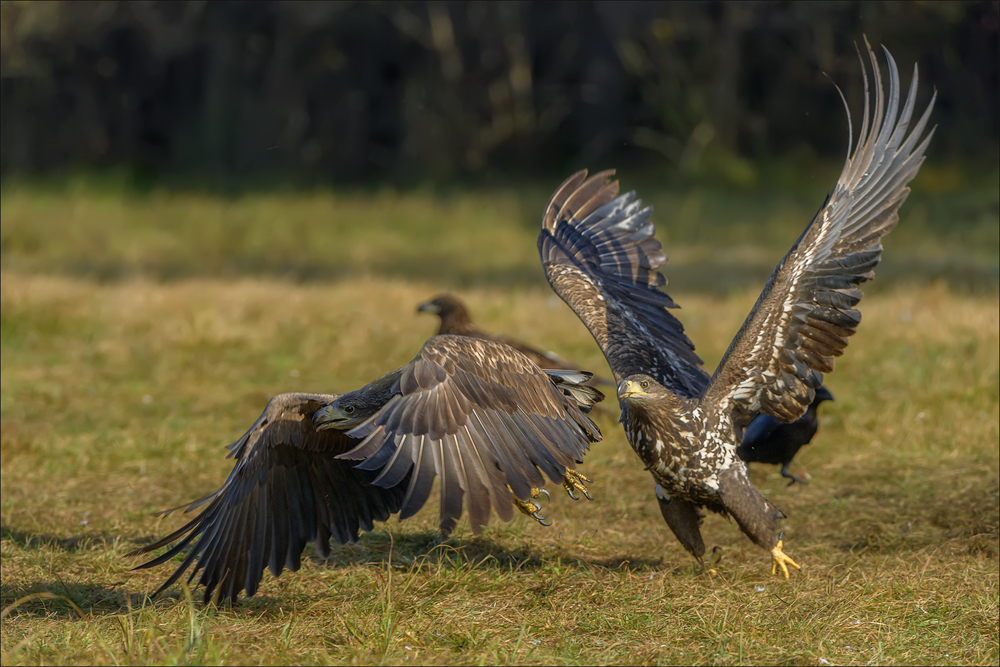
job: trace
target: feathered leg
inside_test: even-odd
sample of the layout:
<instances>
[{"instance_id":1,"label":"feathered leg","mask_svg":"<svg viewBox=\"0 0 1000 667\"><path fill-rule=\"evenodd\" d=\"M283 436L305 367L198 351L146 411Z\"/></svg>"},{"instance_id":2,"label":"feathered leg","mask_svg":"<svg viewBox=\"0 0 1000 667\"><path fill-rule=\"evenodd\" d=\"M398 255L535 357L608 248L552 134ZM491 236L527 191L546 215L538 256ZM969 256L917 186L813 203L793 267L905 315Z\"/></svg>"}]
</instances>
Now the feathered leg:
<instances>
[{"instance_id":1,"label":"feathered leg","mask_svg":"<svg viewBox=\"0 0 1000 667\"><path fill-rule=\"evenodd\" d=\"M788 566L801 570L800 566L783 552L783 542L777 526L778 519L785 518L783 514L752 485L747 477L745 464L737 462L719 474L719 490L722 503L728 513L734 518L741 529L754 543L770 552L772 559L772 575L780 568L785 578L789 578Z\"/></svg>"},{"instance_id":2,"label":"feathered leg","mask_svg":"<svg viewBox=\"0 0 1000 667\"><path fill-rule=\"evenodd\" d=\"M661 512L667 524L684 548L692 554L704 570L703 558L705 551L705 546L699 528L704 516L695 505L687 501L671 497L657 484L654 488Z\"/></svg>"}]
</instances>

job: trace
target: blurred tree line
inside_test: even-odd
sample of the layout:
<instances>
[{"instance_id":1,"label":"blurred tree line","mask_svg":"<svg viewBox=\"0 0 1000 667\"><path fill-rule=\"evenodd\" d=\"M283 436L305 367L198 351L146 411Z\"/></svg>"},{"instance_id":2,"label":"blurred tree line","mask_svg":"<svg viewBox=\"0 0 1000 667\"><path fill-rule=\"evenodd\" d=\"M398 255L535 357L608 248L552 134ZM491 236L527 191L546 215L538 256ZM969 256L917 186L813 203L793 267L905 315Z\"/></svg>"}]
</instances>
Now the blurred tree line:
<instances>
[{"instance_id":1,"label":"blurred tree line","mask_svg":"<svg viewBox=\"0 0 1000 667\"><path fill-rule=\"evenodd\" d=\"M842 87L856 115L861 109L860 71L854 45L863 35L892 49L908 85L912 63L919 63L925 104L934 85L940 94L934 120L940 127L931 155L953 162L998 159L998 6L996 2L831 2L652 3L616 2L36 2L0 3L2 103L0 174L34 174L77 169L125 167L153 177L187 172L314 174L327 181L473 177L500 172L559 176L576 165L663 165L679 173L717 172L736 183L752 180L751 160L843 159L846 129L843 106L826 74Z\"/></svg>"}]
</instances>

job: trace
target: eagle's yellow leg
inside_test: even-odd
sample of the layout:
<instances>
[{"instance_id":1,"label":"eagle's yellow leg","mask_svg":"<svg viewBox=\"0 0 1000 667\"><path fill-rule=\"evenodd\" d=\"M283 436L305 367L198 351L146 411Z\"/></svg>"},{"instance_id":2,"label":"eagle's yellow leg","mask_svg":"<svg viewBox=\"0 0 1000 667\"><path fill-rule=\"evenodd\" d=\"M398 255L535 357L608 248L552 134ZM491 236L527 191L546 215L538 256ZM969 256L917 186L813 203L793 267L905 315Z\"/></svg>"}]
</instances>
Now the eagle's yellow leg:
<instances>
[{"instance_id":1,"label":"eagle's yellow leg","mask_svg":"<svg viewBox=\"0 0 1000 667\"><path fill-rule=\"evenodd\" d=\"M572 469L567 468L563 478L563 485L570 497L574 500L578 500L578 496L573 491L579 491L589 500L593 500L585 484L593 482L577 471Z\"/></svg>"},{"instance_id":2,"label":"eagle's yellow leg","mask_svg":"<svg viewBox=\"0 0 1000 667\"><path fill-rule=\"evenodd\" d=\"M722 549L718 546L714 546L711 553L708 564L703 564L703 570L709 574L715 576L720 576L717 568L722 558Z\"/></svg>"},{"instance_id":3,"label":"eagle's yellow leg","mask_svg":"<svg viewBox=\"0 0 1000 667\"><path fill-rule=\"evenodd\" d=\"M525 515L533 519L543 526L552 526L551 522L547 522L547 516L540 515L541 505L528 501L529 502L522 501L515 496L511 487L507 485L508 490L510 491L513 504ZM546 489L533 488L530 490L531 498L537 498L543 495L550 501L550 494Z\"/></svg>"},{"instance_id":4,"label":"eagle's yellow leg","mask_svg":"<svg viewBox=\"0 0 1000 667\"><path fill-rule=\"evenodd\" d=\"M801 567L787 555L783 551L783 540L779 539L775 547L771 550L772 562L772 575L776 574L779 566L786 580L790 577L787 565L789 565L801 571Z\"/></svg>"}]
</instances>

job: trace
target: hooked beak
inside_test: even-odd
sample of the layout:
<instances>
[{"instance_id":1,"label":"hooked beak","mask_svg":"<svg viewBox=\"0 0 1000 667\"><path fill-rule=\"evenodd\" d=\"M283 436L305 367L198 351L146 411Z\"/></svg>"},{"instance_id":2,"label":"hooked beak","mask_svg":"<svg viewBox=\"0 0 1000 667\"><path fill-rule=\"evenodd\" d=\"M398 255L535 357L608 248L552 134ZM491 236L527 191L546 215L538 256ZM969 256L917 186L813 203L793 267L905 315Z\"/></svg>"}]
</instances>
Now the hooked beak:
<instances>
[{"instance_id":1,"label":"hooked beak","mask_svg":"<svg viewBox=\"0 0 1000 667\"><path fill-rule=\"evenodd\" d=\"M645 395L647 392L641 389L637 383L631 380L626 380L619 384L618 391L618 395L619 399L624 399L636 396Z\"/></svg>"},{"instance_id":2,"label":"hooked beak","mask_svg":"<svg viewBox=\"0 0 1000 667\"><path fill-rule=\"evenodd\" d=\"M417 311L418 312L427 312L435 314L440 314L440 307L432 302L427 302L419 305Z\"/></svg>"},{"instance_id":3,"label":"hooked beak","mask_svg":"<svg viewBox=\"0 0 1000 667\"><path fill-rule=\"evenodd\" d=\"M337 429L340 425L349 421L348 416L340 409L331 405L327 405L314 413L312 421L317 431L322 431L330 429Z\"/></svg>"},{"instance_id":4,"label":"hooked beak","mask_svg":"<svg viewBox=\"0 0 1000 667\"><path fill-rule=\"evenodd\" d=\"M827 390L825 386L820 386L815 392L814 402L830 401L834 401L835 399L831 392Z\"/></svg>"}]
</instances>

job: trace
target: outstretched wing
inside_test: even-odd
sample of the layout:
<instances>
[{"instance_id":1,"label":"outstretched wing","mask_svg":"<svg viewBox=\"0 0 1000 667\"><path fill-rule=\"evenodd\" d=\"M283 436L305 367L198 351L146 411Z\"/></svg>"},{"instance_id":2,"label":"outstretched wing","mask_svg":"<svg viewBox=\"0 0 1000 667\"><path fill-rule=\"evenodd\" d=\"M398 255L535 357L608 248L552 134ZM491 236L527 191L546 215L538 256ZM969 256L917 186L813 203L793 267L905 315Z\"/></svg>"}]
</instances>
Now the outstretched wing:
<instances>
[{"instance_id":1,"label":"outstretched wing","mask_svg":"<svg viewBox=\"0 0 1000 667\"><path fill-rule=\"evenodd\" d=\"M650 219L652 207L643 208L633 192L618 196L618 182L609 180L613 171L601 172L588 179L586 171L580 171L562 184L547 204L538 243L542 264L551 287L573 310L588 328L604 353L617 381L635 373L649 374L670 390L691 397L701 395L709 379L680 322L666 310L678 307L667 294L657 289L667 282L658 269L667 262Z\"/></svg>"},{"instance_id":2,"label":"outstretched wing","mask_svg":"<svg viewBox=\"0 0 1000 667\"><path fill-rule=\"evenodd\" d=\"M505 522L513 518L511 494L528 501L531 488L545 484L539 469L554 481L561 481L567 469L574 469L591 443L602 438L598 429L583 412L604 396L599 391L581 384L592 377L590 373L556 372L553 379L522 354L501 343L461 336L432 336L399 378L399 391L378 413L348 434L366 440L339 458L361 462L357 468L382 471L372 484L388 488L400 486L406 475L413 475L402 502L400 519L408 518L427 502L435 476L441 476L441 531L449 533L462 513L463 496L468 504L472 531L477 534L488 523L491 505Z\"/></svg>"},{"instance_id":3,"label":"outstretched wing","mask_svg":"<svg viewBox=\"0 0 1000 667\"><path fill-rule=\"evenodd\" d=\"M885 50L889 68L889 94L886 100L877 58L869 45L868 50L877 82L874 110L870 132L867 71L864 64L866 97L864 119L858 146L848 158L834 191L774 272L720 364L705 395L705 401L733 414L737 426L745 426L759 411L783 421L794 421L806 411L821 380L820 374L833 370L833 358L842 354L860 321L860 312L854 308L863 296L859 284L871 279L882 252L881 240L898 222L898 210L908 194L907 184L917 173L933 131L920 141L932 108L933 98L915 126L908 132L918 85L916 65L908 95L900 113L899 71L891 55Z\"/></svg>"},{"instance_id":4,"label":"outstretched wing","mask_svg":"<svg viewBox=\"0 0 1000 667\"><path fill-rule=\"evenodd\" d=\"M187 512L204 507L198 516L171 534L128 555L141 555L176 542L166 553L135 568L142 569L159 565L188 549L187 555L172 575L157 591L157 595L176 581L194 564L189 583L201 569L206 603L218 587L220 598L234 601L242 589L251 597L256 591L266 566L277 577L285 567L296 572L306 543L314 542L322 556L328 555L330 537L341 544L358 541L358 530L372 530L374 521L383 521L399 509L405 488L389 489L370 485L375 473L354 469L350 463L335 458L358 442L335 429L318 432L313 427L312 414L339 396L335 395L288 393L273 397L258 420L240 439L228 447L237 463L223 486L211 494L182 508Z\"/></svg>"}]
</instances>

